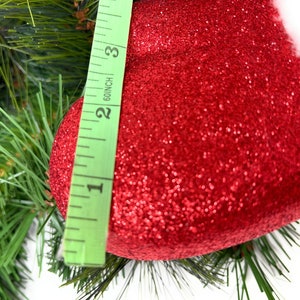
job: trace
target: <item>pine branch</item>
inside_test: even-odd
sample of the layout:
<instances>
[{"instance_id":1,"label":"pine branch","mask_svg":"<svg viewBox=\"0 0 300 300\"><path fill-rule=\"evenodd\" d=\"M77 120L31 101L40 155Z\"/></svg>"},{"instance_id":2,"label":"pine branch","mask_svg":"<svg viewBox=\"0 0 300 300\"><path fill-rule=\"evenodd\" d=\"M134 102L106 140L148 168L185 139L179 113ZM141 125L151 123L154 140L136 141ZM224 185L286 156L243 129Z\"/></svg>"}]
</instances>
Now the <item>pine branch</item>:
<instances>
[{"instance_id":1,"label":"pine branch","mask_svg":"<svg viewBox=\"0 0 300 300\"><path fill-rule=\"evenodd\" d=\"M72 93L76 92L80 93L84 85L86 76L91 44L92 32L76 29L77 20L73 16L76 11L72 1L67 1L51 0L46 3L43 1L23 1L8 0L0 5L0 89L5 97L5 103L12 101L14 105L20 107L22 101L28 101L26 93L39 90L38 83L42 82L44 86L44 93L49 96L56 91L56 80L57 74L62 74L64 78L64 86ZM27 87L23 84L27 81Z\"/></svg>"},{"instance_id":2,"label":"pine branch","mask_svg":"<svg viewBox=\"0 0 300 300\"><path fill-rule=\"evenodd\" d=\"M286 244L289 246L298 245L297 240L300 237L292 223L276 231L249 242L224 250L222 259L232 258L233 266L233 270L236 275L238 298L240 300L246 299L249 300L250 298L249 292L247 286L247 281L250 271L254 277L261 292L265 293L266 299L271 300L279 299L270 279L274 276L274 273L281 276L288 281L287 273L290 272L280 257L283 255L290 259L290 258L286 250Z\"/></svg>"},{"instance_id":3,"label":"pine branch","mask_svg":"<svg viewBox=\"0 0 300 300\"><path fill-rule=\"evenodd\" d=\"M226 270L224 267L229 262L224 260L222 264L216 264L216 254L173 261L147 262L131 260L115 256L107 253L106 262L104 268L83 268L66 266L59 254L62 241L62 236L64 229L64 221L57 211L51 219L50 225L51 231L51 238L48 242L51 250L48 254L49 263L50 267L49 271L56 273L61 277L65 285L74 285L79 295L79 300L86 300L95 299L104 294L108 287L112 284L116 282L118 277L121 276L126 279L123 287L117 299L121 299L138 271L140 272L140 278L144 278L146 273L149 280L147 281L149 292L152 290L158 295L158 287L165 284L161 274L161 268L165 269L171 280L180 288L189 288L189 283L185 280L186 271L198 278L203 285L211 284L216 285L222 284Z\"/></svg>"},{"instance_id":4,"label":"pine branch","mask_svg":"<svg viewBox=\"0 0 300 300\"><path fill-rule=\"evenodd\" d=\"M26 272L28 272L27 266L23 263L26 258L24 255L24 249L22 248L18 254L16 261L5 268L0 268L0 299L5 300L12 300L10 299L19 300L23 300L27 299L25 295L20 291L24 288L24 284L28 279L27 275L26 277Z\"/></svg>"},{"instance_id":5,"label":"pine branch","mask_svg":"<svg viewBox=\"0 0 300 300\"><path fill-rule=\"evenodd\" d=\"M40 251L38 261L41 267L43 256L45 225L54 212L55 204L50 194L47 179L48 162L53 140L53 135L56 131L65 111L62 94L62 81L60 76L57 99L44 99L41 85L35 101L27 103L23 110L16 114L8 113L0 108L0 131L1 135L0 156L0 299L24 299L21 289L28 277L28 271L25 267L26 254L23 245L34 219L38 224L39 230ZM69 105L68 99L65 103Z\"/></svg>"}]
</instances>

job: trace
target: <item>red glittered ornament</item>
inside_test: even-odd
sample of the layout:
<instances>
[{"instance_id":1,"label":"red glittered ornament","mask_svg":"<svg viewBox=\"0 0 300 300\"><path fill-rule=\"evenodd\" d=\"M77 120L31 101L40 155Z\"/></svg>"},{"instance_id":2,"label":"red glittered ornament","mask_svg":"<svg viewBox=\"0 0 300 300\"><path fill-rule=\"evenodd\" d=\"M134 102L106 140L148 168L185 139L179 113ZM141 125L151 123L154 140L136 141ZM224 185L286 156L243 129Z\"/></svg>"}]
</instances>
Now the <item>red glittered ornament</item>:
<instances>
[{"instance_id":1,"label":"red glittered ornament","mask_svg":"<svg viewBox=\"0 0 300 300\"><path fill-rule=\"evenodd\" d=\"M116 161L113 195L107 251L122 257L145 260L163 260L176 259L200 255L238 244L265 234L300 218L300 63L271 1L235 0L210 1L188 0L142 0L134 4L128 51ZM63 217L66 213L82 100L73 105L60 126L54 142L50 162L50 183L52 192Z\"/></svg>"}]
</instances>

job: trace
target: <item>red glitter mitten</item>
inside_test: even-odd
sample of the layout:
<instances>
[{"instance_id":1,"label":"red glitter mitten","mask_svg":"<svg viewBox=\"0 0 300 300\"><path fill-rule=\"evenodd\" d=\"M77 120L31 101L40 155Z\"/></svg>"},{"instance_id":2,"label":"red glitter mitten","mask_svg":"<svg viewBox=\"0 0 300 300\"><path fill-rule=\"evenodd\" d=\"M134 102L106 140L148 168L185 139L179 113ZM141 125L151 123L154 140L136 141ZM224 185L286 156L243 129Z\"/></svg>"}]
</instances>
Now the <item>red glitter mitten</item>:
<instances>
[{"instance_id":1,"label":"red glitter mitten","mask_svg":"<svg viewBox=\"0 0 300 300\"><path fill-rule=\"evenodd\" d=\"M145 260L163 260L176 259L200 255L238 244L265 234L300 218L300 63L278 17L271 0L227 0L217 1L181 0L142 0L134 4L128 51L116 161L113 195L107 251L122 257ZM52 193L63 216L66 216L72 169L82 102L78 100L70 109L56 135L50 161L50 182Z\"/></svg>"}]
</instances>

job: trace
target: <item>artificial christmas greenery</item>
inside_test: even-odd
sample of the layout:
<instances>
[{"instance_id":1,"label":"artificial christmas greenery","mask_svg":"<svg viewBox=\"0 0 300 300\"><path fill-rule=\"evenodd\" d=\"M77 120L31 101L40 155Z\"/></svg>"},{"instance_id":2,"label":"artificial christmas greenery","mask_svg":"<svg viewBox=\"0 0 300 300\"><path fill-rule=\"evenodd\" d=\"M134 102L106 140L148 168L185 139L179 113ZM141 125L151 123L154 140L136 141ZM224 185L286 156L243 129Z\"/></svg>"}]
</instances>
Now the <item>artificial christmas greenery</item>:
<instances>
[{"instance_id":1,"label":"artificial christmas greenery","mask_svg":"<svg viewBox=\"0 0 300 300\"><path fill-rule=\"evenodd\" d=\"M240 245L203 256L171 261L152 262L148 261L135 261L108 254L104 268L89 268L69 267L57 256L61 243L64 226L64 222L51 196L48 183L48 162L54 136L63 117L70 105L82 92L87 72L97 1L67 1L51 0L46 3L42 1L10 1L0 4L0 49L1 53L0 78L1 104L0 119L0 131L1 137L0 154L0 299L6 300L30 298L30 295L24 295L22 291L30 275L30 271L26 266L26 252L24 245L33 222L38 224L37 237L40 244L38 256L40 266L44 255L49 259L50 270L61 277L63 284L73 284L78 291L79 299L94 299L103 294L109 285L119 276L126 276L126 282L120 300L139 266L141 271L150 274L149 285L156 287L161 281L159 271L162 266L166 269L172 279L180 286L188 285L184 275L186 271L196 277L204 285L213 285L220 286L227 283L231 273L235 271L239 299L250 299L247 287L247 274L252 272L261 291L265 293L267 299L276 299L276 294L268 278L266 270L273 270L284 277L287 270L280 258L281 253L288 255L282 242L282 238L290 245L297 244L298 235L293 225L288 225L277 232ZM49 244L51 250L48 254L43 252L45 243ZM50 239L45 238L45 230L50 230Z\"/></svg>"}]
</instances>

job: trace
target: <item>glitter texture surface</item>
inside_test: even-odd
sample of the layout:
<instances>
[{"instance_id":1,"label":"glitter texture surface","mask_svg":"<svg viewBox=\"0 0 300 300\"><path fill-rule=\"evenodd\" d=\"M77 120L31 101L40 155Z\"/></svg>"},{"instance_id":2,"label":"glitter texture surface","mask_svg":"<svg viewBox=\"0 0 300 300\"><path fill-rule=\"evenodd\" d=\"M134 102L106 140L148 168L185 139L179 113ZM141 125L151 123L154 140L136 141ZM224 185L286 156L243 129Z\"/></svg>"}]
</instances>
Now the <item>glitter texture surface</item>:
<instances>
[{"instance_id":1,"label":"glitter texture surface","mask_svg":"<svg viewBox=\"0 0 300 300\"><path fill-rule=\"evenodd\" d=\"M122 257L145 260L165 260L196 256L238 244L265 234L300 218L300 64L285 32L271 1L235 0L210 1L190 0L142 0L134 4L129 42L116 162L113 196L107 251ZM77 101L67 114L55 138L50 163L50 186L62 215L66 213L73 161L82 101Z\"/></svg>"}]
</instances>

